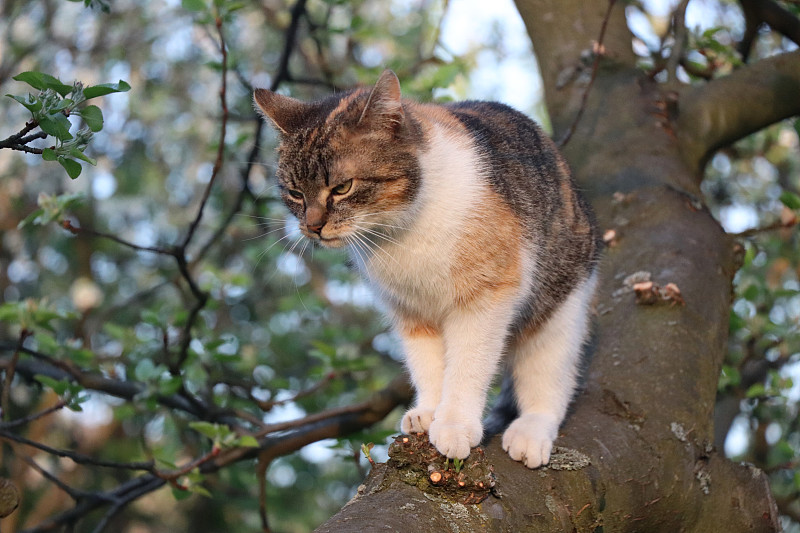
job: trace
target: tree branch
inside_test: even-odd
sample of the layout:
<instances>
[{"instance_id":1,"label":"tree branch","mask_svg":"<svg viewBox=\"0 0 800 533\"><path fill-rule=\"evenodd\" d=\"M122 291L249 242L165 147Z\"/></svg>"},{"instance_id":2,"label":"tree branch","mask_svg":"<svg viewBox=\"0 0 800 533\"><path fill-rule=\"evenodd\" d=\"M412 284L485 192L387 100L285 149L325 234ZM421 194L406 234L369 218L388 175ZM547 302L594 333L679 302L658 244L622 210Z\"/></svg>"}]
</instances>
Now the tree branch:
<instances>
[{"instance_id":1,"label":"tree branch","mask_svg":"<svg viewBox=\"0 0 800 533\"><path fill-rule=\"evenodd\" d=\"M800 20L792 13L773 0L740 0L746 23L745 35L739 45L739 51L746 60L751 50L753 41L758 33L758 29L762 23L766 23L774 30L791 40L796 44L800 45Z\"/></svg>"},{"instance_id":2,"label":"tree branch","mask_svg":"<svg viewBox=\"0 0 800 533\"><path fill-rule=\"evenodd\" d=\"M696 171L701 171L711 154L716 150L778 121L800 114L800 50L767 58L741 68L726 77L716 79L704 85L689 88L681 93L679 98L677 128L680 132L680 145L685 161Z\"/></svg>"},{"instance_id":3,"label":"tree branch","mask_svg":"<svg viewBox=\"0 0 800 533\"><path fill-rule=\"evenodd\" d=\"M404 376L399 376L384 389L375 393L365 401L343 409L320 413L303 427L262 438L259 448L234 448L207 454L191 464L206 474L216 472L234 463L258 457L267 463L279 456L291 453L310 443L326 438L342 436L370 426L384 419L396 406L409 401L411 397L411 388ZM104 505L112 504L94 531L101 531L100 527L106 524L108 519L132 501L165 485L169 480L169 476L159 475L151 472L123 483L114 489L100 493L89 493L77 503L74 508L53 517L44 523L21 533L36 533L50 531L59 525L70 524Z\"/></svg>"},{"instance_id":4,"label":"tree branch","mask_svg":"<svg viewBox=\"0 0 800 533\"><path fill-rule=\"evenodd\" d=\"M616 0L608 0L608 7L602 23L596 44L594 47L594 58L592 66L590 79L583 92L579 109L573 121L562 138L557 143L558 148L562 148L568 143L574 132L585 110L589 94L596 78L597 72L601 58L605 55L605 52L603 44L610 17L615 4Z\"/></svg>"}]
</instances>

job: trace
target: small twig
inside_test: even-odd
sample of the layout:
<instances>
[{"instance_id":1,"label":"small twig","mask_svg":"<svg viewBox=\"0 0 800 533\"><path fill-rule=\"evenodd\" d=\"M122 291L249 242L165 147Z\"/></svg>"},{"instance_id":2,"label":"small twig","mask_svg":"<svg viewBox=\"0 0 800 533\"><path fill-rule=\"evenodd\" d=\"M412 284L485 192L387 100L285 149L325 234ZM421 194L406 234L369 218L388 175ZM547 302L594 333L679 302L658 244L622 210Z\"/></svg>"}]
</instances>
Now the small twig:
<instances>
[{"instance_id":1,"label":"small twig","mask_svg":"<svg viewBox=\"0 0 800 533\"><path fill-rule=\"evenodd\" d=\"M21 350L26 339L32 332L24 328L20 332L15 350L12 356L11 362L5 367L5 378L3 386L2 395L0 398L0 408L2 411L2 420L8 420L10 415L9 410L10 392Z\"/></svg>"},{"instance_id":2,"label":"small twig","mask_svg":"<svg viewBox=\"0 0 800 533\"><path fill-rule=\"evenodd\" d=\"M562 148L568 143L581 119L587 105L588 97L595 80L599 65L600 59L603 55L603 43L610 16L616 0L609 0L609 4L603 20L599 36L596 44L590 80L583 93L580 106L575 118L565 134L557 144L558 148Z\"/></svg>"},{"instance_id":3,"label":"small twig","mask_svg":"<svg viewBox=\"0 0 800 533\"><path fill-rule=\"evenodd\" d=\"M75 235L81 234L93 237L107 239L137 251L144 251L164 255L174 256L175 252L167 249L156 247L143 246L132 243L114 235L101 232L91 229L73 225L70 220L66 219L60 224L63 228Z\"/></svg>"},{"instance_id":4,"label":"small twig","mask_svg":"<svg viewBox=\"0 0 800 533\"><path fill-rule=\"evenodd\" d=\"M0 423L0 428L5 429L10 429L25 425L62 409L67 405L64 401L59 401L58 403L51 407L37 413L32 414L25 417L8 422Z\"/></svg>"},{"instance_id":5,"label":"small twig","mask_svg":"<svg viewBox=\"0 0 800 533\"><path fill-rule=\"evenodd\" d=\"M25 136L39 125L37 121L33 120L29 120L26 124L19 132L10 136L3 140L0 140L0 149L5 148L11 148L16 145L25 144L22 140Z\"/></svg>"},{"instance_id":6,"label":"small twig","mask_svg":"<svg viewBox=\"0 0 800 533\"><path fill-rule=\"evenodd\" d=\"M261 521L263 533L270 533L267 510L267 487L266 474L271 461L266 453L261 453L257 459L256 474L258 478L259 490L259 513Z\"/></svg>"},{"instance_id":7,"label":"small twig","mask_svg":"<svg viewBox=\"0 0 800 533\"><path fill-rule=\"evenodd\" d=\"M795 227L800 221L800 219L796 218L788 222L786 222L779 220L769 225L757 228L753 228L737 233L731 234L732 237L737 238L748 238L763 233L780 229L785 229Z\"/></svg>"},{"instance_id":8,"label":"small twig","mask_svg":"<svg viewBox=\"0 0 800 533\"><path fill-rule=\"evenodd\" d=\"M44 477L57 486L75 501L77 501L81 498L89 497L90 493L74 489L60 480L59 478L42 467L30 457L21 454L20 458Z\"/></svg>"},{"instance_id":9,"label":"small twig","mask_svg":"<svg viewBox=\"0 0 800 533\"><path fill-rule=\"evenodd\" d=\"M317 392L329 384L334 379L339 375L335 372L329 372L323 379L306 389L297 392L292 397L281 400L261 401L254 397L251 392L250 397L252 401L256 402L260 409L264 411L268 411L275 407L296 401L302 398L307 397Z\"/></svg>"},{"instance_id":10,"label":"small twig","mask_svg":"<svg viewBox=\"0 0 800 533\"><path fill-rule=\"evenodd\" d=\"M252 196L249 179L252 170L257 164L260 151L260 144L263 128L263 122L260 117L256 117L256 128L253 146L240 173L242 183L242 187L232 208L226 217L214 233L195 255L189 265L191 267L202 259L214 244L220 239L235 216L241 209L246 196ZM286 32L277 71L270 85L270 90L275 91L286 81L299 82L292 77L288 70L289 60L295 48L297 35L301 18L305 15L305 8L306 0L298 0L293 7L291 13L291 20ZM226 54L224 41L221 37L220 42L221 53ZM249 83L244 80L240 79L243 85L251 89ZM235 71L241 77L240 73Z\"/></svg>"},{"instance_id":11,"label":"small twig","mask_svg":"<svg viewBox=\"0 0 800 533\"><path fill-rule=\"evenodd\" d=\"M55 456L68 458L78 464L129 470L135 470L151 472L155 469L153 461L143 462L132 462L128 463L99 459L83 454L62 449L57 449L12 433L0 427L0 438L10 441L26 445L40 450Z\"/></svg>"},{"instance_id":12,"label":"small twig","mask_svg":"<svg viewBox=\"0 0 800 533\"><path fill-rule=\"evenodd\" d=\"M684 50L686 43L686 37L687 31L685 22L686 12L688 6L689 0L682 0L675 9L672 14L672 20L674 44L673 48L667 62L667 73L670 80L677 81L677 69L681 62L684 56Z\"/></svg>"},{"instance_id":13,"label":"small twig","mask_svg":"<svg viewBox=\"0 0 800 533\"><path fill-rule=\"evenodd\" d=\"M220 452L220 448L215 445L209 452L187 463L183 466L171 471L162 471L155 469L152 470L153 475L172 484L179 478L189 473L193 470L219 456Z\"/></svg>"},{"instance_id":14,"label":"small twig","mask_svg":"<svg viewBox=\"0 0 800 533\"><path fill-rule=\"evenodd\" d=\"M202 196L198 210L195 218L190 225L189 229L181 247L181 251L185 251L192 239L202 219L205 208L216 180L223 165L224 161L225 142L227 126L229 116L227 104L227 81L228 59L227 48L222 27L222 18L217 16L215 20L215 25L219 39L219 47L222 55L221 64L221 87L219 93L222 113L221 115L217 154L210 178Z\"/></svg>"},{"instance_id":15,"label":"small twig","mask_svg":"<svg viewBox=\"0 0 800 533\"><path fill-rule=\"evenodd\" d=\"M208 295L199 288L191 275L186 256L186 251L202 219L210 194L224 163L225 141L229 115L227 103L227 81L228 59L227 47L222 26L222 18L218 15L215 20L215 25L219 39L219 46L221 54L221 87L219 92L221 108L221 115L217 154L209 181L203 193L197 213L190 225L182 244L177 248L175 255L181 274L188 284L197 301L191 310L181 335L180 350L176 361L170 364L170 371L177 376L188 356L191 339L191 330L200 312L207 303Z\"/></svg>"}]
</instances>

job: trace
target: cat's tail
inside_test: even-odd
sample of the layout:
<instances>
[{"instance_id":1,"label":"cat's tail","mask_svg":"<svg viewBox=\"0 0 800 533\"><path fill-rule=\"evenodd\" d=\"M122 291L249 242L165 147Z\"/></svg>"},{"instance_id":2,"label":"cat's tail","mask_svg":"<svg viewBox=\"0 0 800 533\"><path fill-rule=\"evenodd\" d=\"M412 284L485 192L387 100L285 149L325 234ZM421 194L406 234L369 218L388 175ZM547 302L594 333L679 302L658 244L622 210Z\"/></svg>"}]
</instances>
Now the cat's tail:
<instances>
[{"instance_id":1,"label":"cat's tail","mask_svg":"<svg viewBox=\"0 0 800 533\"><path fill-rule=\"evenodd\" d=\"M483 436L481 444L485 446L492 437L503 432L512 421L517 418L518 414L517 400L514 391L513 380L509 370L505 370L501 386L501 390L494 404L483 422L484 430Z\"/></svg>"}]
</instances>

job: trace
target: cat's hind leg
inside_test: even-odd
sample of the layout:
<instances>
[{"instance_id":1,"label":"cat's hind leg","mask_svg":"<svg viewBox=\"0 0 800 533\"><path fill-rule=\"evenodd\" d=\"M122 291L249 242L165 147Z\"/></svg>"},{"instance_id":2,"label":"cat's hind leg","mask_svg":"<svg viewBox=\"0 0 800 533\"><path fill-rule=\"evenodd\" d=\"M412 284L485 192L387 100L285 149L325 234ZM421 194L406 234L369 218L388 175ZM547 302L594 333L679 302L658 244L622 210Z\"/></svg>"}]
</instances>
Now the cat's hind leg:
<instances>
[{"instance_id":1,"label":"cat's hind leg","mask_svg":"<svg viewBox=\"0 0 800 533\"><path fill-rule=\"evenodd\" d=\"M510 362L519 416L504 432L502 446L514 460L521 461L531 469L548 463L555 438L566 413L577 383L582 349L589 332L589 310L596 283L596 274L576 287L545 323L541 325L533 332L524 332L515 340Z\"/></svg>"}]
</instances>

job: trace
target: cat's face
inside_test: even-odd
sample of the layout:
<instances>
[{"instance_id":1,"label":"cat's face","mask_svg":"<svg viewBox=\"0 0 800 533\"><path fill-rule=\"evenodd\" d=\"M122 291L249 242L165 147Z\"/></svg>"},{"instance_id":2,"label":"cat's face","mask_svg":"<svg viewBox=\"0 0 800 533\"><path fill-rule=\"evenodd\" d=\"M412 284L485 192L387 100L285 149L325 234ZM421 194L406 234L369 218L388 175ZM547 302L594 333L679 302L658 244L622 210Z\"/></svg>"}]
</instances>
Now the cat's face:
<instances>
[{"instance_id":1,"label":"cat's face","mask_svg":"<svg viewBox=\"0 0 800 533\"><path fill-rule=\"evenodd\" d=\"M348 244L361 248L380 246L380 240L401 229L418 190L420 172L417 156L421 135L416 127L404 116L396 76L384 74L372 91L360 90L310 105L268 91L256 91L256 102L264 114L271 119L281 132L282 138L277 176L283 201L299 222L300 229L305 236L325 246L340 247Z\"/></svg>"}]
</instances>

